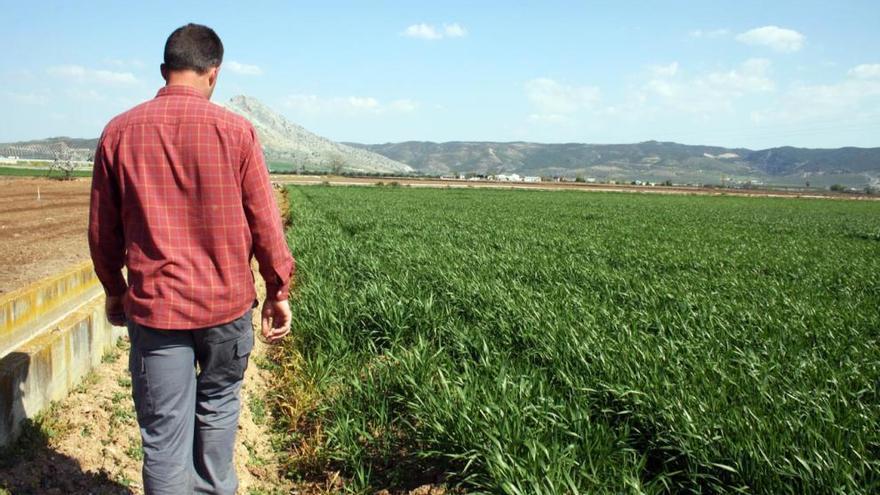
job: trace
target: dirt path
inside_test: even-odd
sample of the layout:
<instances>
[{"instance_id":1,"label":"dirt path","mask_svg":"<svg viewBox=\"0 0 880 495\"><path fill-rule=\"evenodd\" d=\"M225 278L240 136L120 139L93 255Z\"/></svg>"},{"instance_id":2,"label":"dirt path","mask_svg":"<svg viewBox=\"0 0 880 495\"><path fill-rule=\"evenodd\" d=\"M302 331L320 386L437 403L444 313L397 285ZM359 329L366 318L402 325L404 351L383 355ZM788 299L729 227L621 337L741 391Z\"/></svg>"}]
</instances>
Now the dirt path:
<instances>
[{"instance_id":1,"label":"dirt path","mask_svg":"<svg viewBox=\"0 0 880 495\"><path fill-rule=\"evenodd\" d=\"M127 369L128 341L122 338L115 350L104 358L104 364L88 375L73 393L44 413L35 425L30 425L16 452L12 452L4 462L0 462L0 485L13 494L89 494L142 494L140 467L143 456L131 396L131 380ZM289 483L281 477L278 460L271 447L269 426L272 418L267 402L272 376L266 355L267 346L257 339L242 389L242 408L235 457L236 468L240 479L240 494L258 494L291 493ZM254 310L255 328L260 311Z\"/></svg>"}]
</instances>

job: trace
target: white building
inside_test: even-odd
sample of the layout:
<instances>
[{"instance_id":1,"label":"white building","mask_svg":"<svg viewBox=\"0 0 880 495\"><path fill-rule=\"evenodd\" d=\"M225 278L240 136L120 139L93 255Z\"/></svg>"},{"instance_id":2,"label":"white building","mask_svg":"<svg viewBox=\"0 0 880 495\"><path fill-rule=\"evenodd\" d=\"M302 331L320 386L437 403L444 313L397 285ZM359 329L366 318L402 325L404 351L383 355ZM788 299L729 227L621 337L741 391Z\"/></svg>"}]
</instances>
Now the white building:
<instances>
[{"instance_id":1,"label":"white building","mask_svg":"<svg viewBox=\"0 0 880 495\"><path fill-rule=\"evenodd\" d=\"M494 176L494 180L498 181L507 182L522 182L523 178L518 174L514 173L512 174L498 174Z\"/></svg>"}]
</instances>

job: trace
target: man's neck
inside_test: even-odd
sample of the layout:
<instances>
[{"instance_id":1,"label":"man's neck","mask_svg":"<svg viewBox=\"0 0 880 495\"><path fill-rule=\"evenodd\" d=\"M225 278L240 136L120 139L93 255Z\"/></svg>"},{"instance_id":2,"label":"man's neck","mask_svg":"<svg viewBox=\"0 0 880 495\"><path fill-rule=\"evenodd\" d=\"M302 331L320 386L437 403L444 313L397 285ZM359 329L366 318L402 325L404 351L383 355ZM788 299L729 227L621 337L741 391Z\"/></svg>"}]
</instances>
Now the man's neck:
<instances>
[{"instance_id":1,"label":"man's neck","mask_svg":"<svg viewBox=\"0 0 880 495\"><path fill-rule=\"evenodd\" d=\"M191 87L199 91L209 100L213 92L213 88L209 84L207 76L198 74L197 72L189 70L185 70L183 71L176 71L168 73L168 76L166 80L166 86L178 85Z\"/></svg>"}]
</instances>

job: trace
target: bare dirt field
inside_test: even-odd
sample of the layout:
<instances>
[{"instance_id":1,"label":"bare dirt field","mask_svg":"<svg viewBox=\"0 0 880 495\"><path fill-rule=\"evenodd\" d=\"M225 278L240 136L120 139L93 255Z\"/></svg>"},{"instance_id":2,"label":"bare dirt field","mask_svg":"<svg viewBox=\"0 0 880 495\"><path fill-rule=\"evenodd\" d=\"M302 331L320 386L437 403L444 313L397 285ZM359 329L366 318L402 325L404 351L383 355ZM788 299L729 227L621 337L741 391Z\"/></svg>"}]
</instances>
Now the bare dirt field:
<instances>
[{"instance_id":1,"label":"bare dirt field","mask_svg":"<svg viewBox=\"0 0 880 495\"><path fill-rule=\"evenodd\" d=\"M0 295L55 274L76 263L89 259L87 239L88 209L90 179L79 179L64 181L36 178L0 178Z\"/></svg>"}]
</instances>

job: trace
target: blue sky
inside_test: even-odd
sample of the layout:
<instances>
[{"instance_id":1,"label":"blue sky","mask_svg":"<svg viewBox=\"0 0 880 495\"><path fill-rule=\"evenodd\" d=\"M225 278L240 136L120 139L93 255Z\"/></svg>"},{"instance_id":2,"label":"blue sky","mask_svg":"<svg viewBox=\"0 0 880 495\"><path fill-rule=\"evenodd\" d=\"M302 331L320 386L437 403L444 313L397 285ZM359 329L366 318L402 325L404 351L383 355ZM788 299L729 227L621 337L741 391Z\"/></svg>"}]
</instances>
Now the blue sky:
<instances>
[{"instance_id":1,"label":"blue sky","mask_svg":"<svg viewBox=\"0 0 880 495\"><path fill-rule=\"evenodd\" d=\"M149 2L2 2L3 22L0 39L6 55L0 60L0 142L63 135L94 138L112 116L154 95L163 82L158 72L164 41L173 29L189 21L211 25L223 39L226 51L215 102L240 94L253 95L308 129L335 140L371 143L410 140L475 140L618 143L658 140L757 148L785 145L816 147L880 146L880 1L795 1L419 2Z\"/></svg>"}]
</instances>

